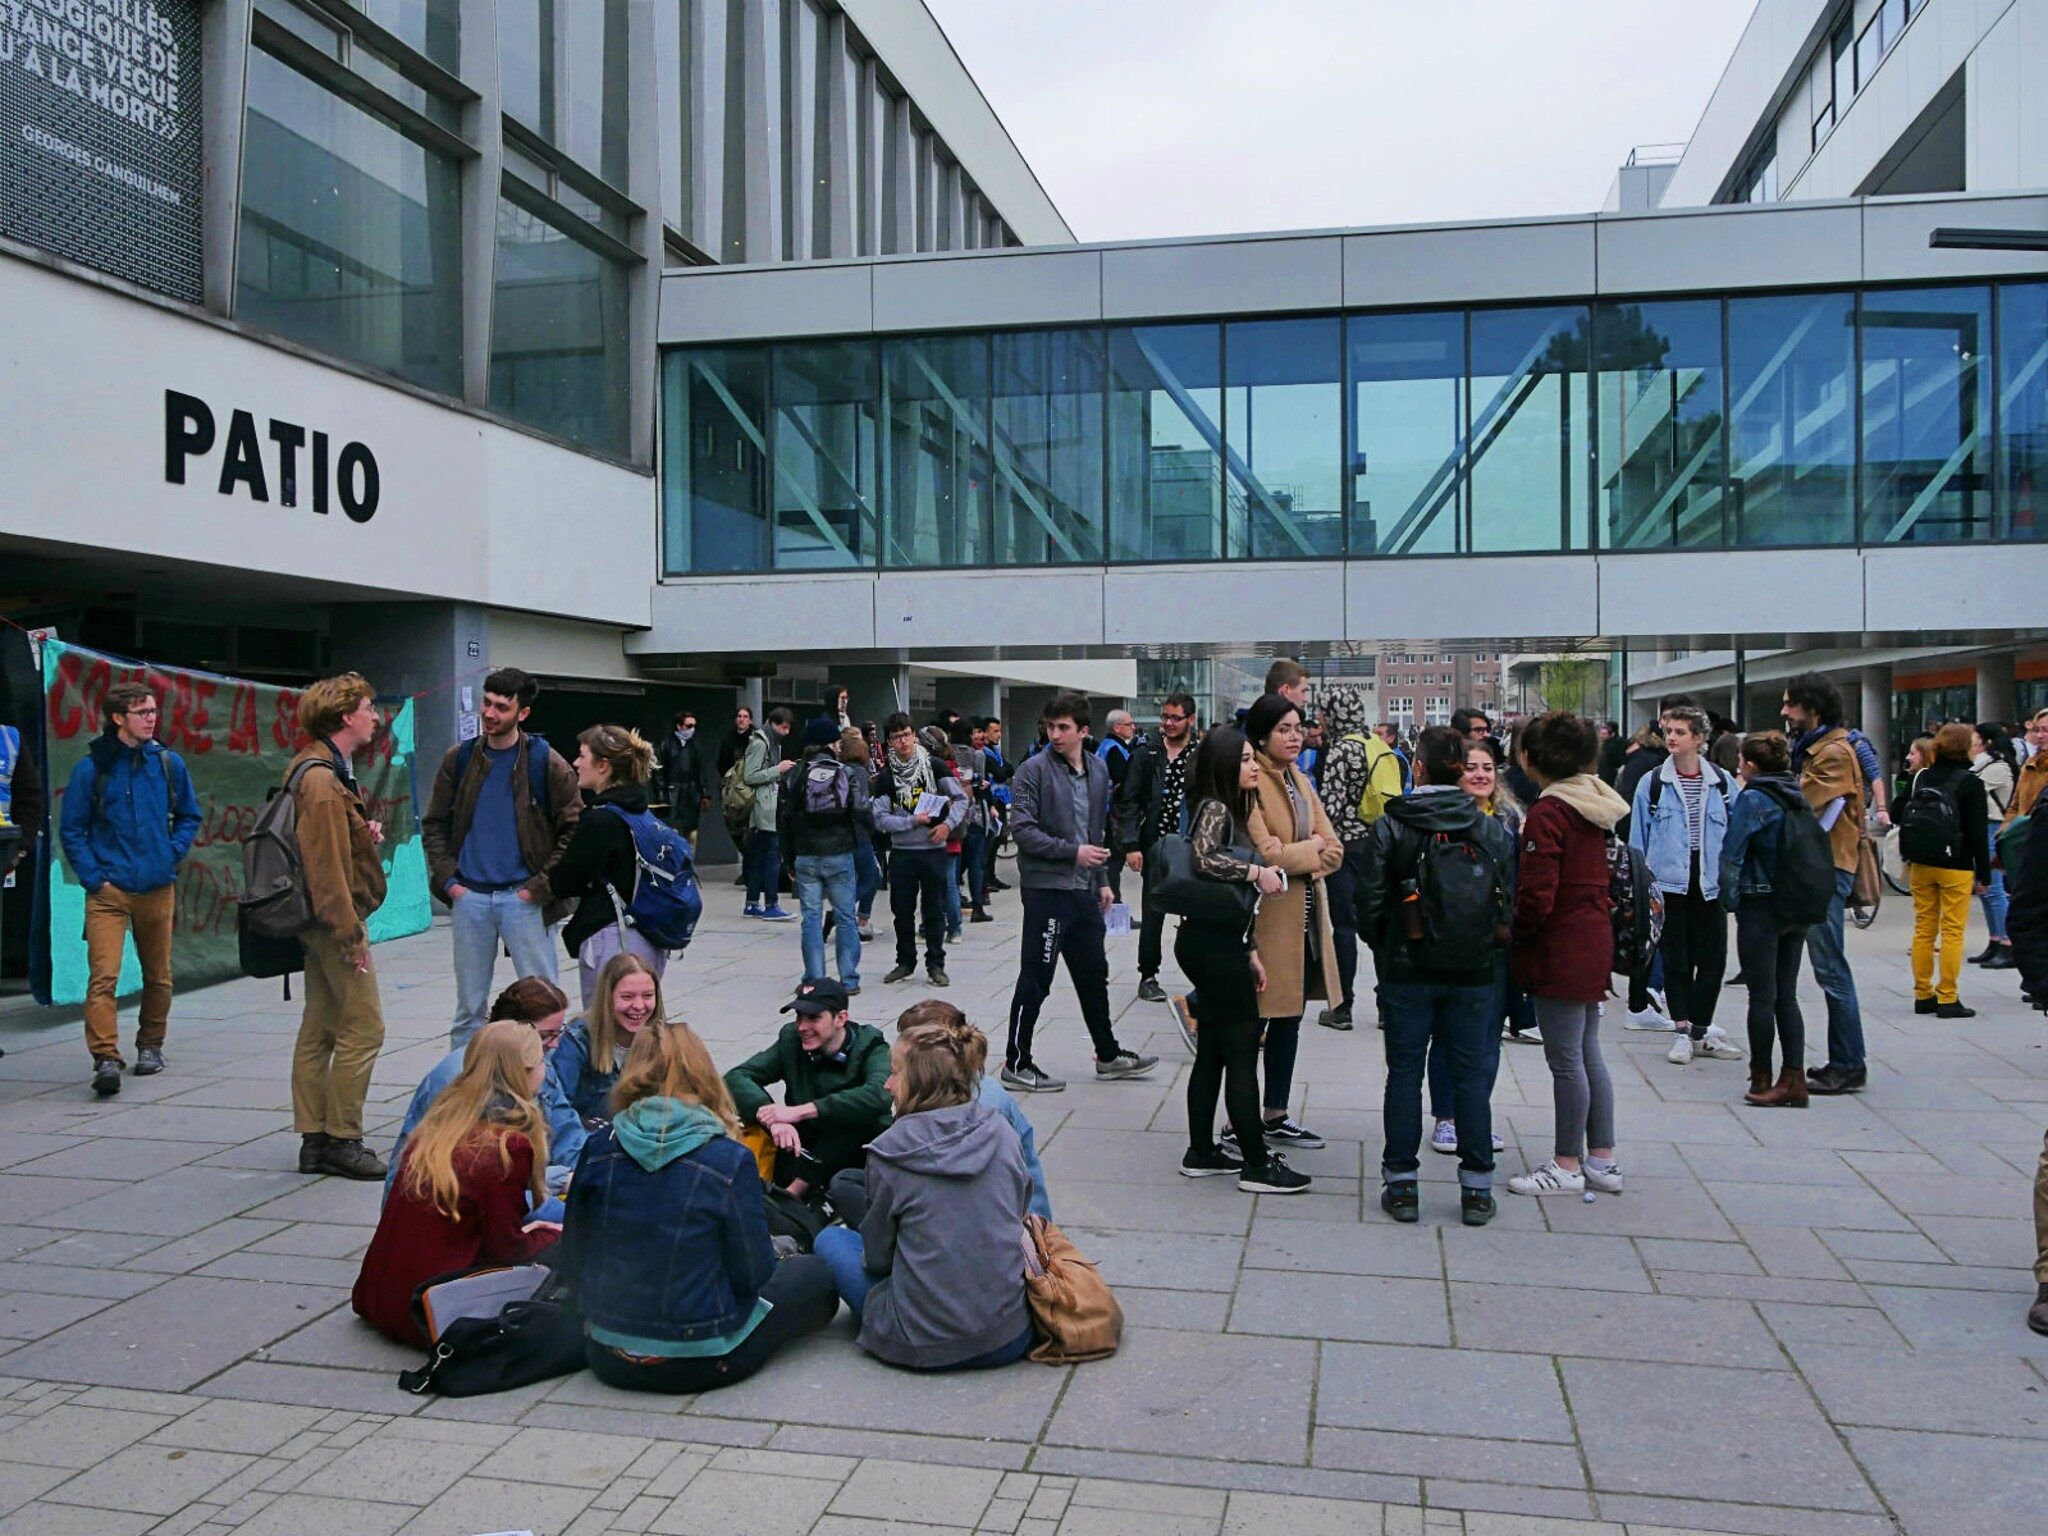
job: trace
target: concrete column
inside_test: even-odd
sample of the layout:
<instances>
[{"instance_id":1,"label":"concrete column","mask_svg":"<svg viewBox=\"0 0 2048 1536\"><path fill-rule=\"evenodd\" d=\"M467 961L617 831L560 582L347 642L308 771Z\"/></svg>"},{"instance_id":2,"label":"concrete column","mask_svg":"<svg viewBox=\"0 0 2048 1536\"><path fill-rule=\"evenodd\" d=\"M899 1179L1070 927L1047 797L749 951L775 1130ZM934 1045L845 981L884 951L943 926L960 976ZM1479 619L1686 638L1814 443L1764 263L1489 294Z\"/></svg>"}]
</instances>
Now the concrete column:
<instances>
[{"instance_id":1,"label":"concrete column","mask_svg":"<svg viewBox=\"0 0 2048 1536\"><path fill-rule=\"evenodd\" d=\"M1014 765L1022 760L1036 742L1039 716L1057 691L1049 687L1012 687L1007 689L1002 714L1005 729L1004 746L1006 759Z\"/></svg>"},{"instance_id":2,"label":"concrete column","mask_svg":"<svg viewBox=\"0 0 2048 1536\"><path fill-rule=\"evenodd\" d=\"M221 315L232 314L235 285L235 261L240 219L240 179L245 118L247 56L251 26L252 0L228 0L201 8L201 59L196 61L205 85L202 113L202 299L207 309Z\"/></svg>"},{"instance_id":3,"label":"concrete column","mask_svg":"<svg viewBox=\"0 0 2048 1536\"><path fill-rule=\"evenodd\" d=\"M383 697L414 696L416 784L422 795L431 785L442 756L458 740L463 688L470 688L472 714L480 698L481 684L491 665L487 641L487 610L471 605L414 603L336 604L332 611L331 635L334 669L362 671Z\"/></svg>"},{"instance_id":4,"label":"concrete column","mask_svg":"<svg viewBox=\"0 0 2048 1536\"><path fill-rule=\"evenodd\" d=\"M858 254L857 210L860 193L859 133L856 114L864 100L860 93L861 63L852 53L845 14L834 10L827 23L826 61L829 164L821 172L827 183L827 255L842 259Z\"/></svg>"},{"instance_id":5,"label":"concrete column","mask_svg":"<svg viewBox=\"0 0 2048 1536\"><path fill-rule=\"evenodd\" d=\"M818 49L821 19L815 10L798 0L791 18L796 22L789 37L793 57L788 60L789 74L796 83L790 97L790 118L786 121L789 201L789 259L803 261L813 258L813 217L816 206L816 132Z\"/></svg>"},{"instance_id":6,"label":"concrete column","mask_svg":"<svg viewBox=\"0 0 2048 1536\"><path fill-rule=\"evenodd\" d=\"M754 263L782 260L783 211L782 180L785 126L781 112L779 8L750 2L743 11L743 113L746 210L743 260Z\"/></svg>"},{"instance_id":7,"label":"concrete column","mask_svg":"<svg viewBox=\"0 0 2048 1536\"><path fill-rule=\"evenodd\" d=\"M2010 721L2013 715L2015 691L2015 655L2011 650L1987 655L1978 658L1976 688L1976 719L1990 721Z\"/></svg>"},{"instance_id":8,"label":"concrete column","mask_svg":"<svg viewBox=\"0 0 2048 1536\"><path fill-rule=\"evenodd\" d=\"M739 695L735 702L735 709L744 706L750 710L758 727L764 714L765 678L756 676L746 678L740 686Z\"/></svg>"},{"instance_id":9,"label":"concrete column","mask_svg":"<svg viewBox=\"0 0 2048 1536\"><path fill-rule=\"evenodd\" d=\"M834 667L829 674L829 683L846 687L849 694L848 711L851 718L860 723L872 720L880 724L889 714L906 707L909 679L907 666L891 664Z\"/></svg>"},{"instance_id":10,"label":"concrete column","mask_svg":"<svg viewBox=\"0 0 2048 1536\"><path fill-rule=\"evenodd\" d=\"M936 704L938 709L955 709L965 716L978 717L993 715L1001 718L1004 686L995 679L940 675L936 681Z\"/></svg>"},{"instance_id":11,"label":"concrete column","mask_svg":"<svg viewBox=\"0 0 2048 1536\"><path fill-rule=\"evenodd\" d=\"M1860 674L1860 727L1875 749L1880 763L1889 773L1889 766L1893 761L1891 736L1891 704L1893 688L1893 668L1887 664L1865 667Z\"/></svg>"}]
</instances>

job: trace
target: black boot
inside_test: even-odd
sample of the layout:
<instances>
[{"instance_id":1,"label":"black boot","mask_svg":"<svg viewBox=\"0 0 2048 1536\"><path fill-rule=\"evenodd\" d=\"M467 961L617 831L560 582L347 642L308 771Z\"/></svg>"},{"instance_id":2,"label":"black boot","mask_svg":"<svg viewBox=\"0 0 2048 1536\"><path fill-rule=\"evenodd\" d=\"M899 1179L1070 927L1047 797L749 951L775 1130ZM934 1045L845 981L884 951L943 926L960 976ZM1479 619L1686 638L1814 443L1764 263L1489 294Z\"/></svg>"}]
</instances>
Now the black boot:
<instances>
[{"instance_id":1,"label":"black boot","mask_svg":"<svg viewBox=\"0 0 2048 1536\"><path fill-rule=\"evenodd\" d=\"M345 1140L329 1136L321 1155L321 1171L346 1178L364 1181L382 1181L386 1176L386 1167L377 1156L368 1149L360 1139Z\"/></svg>"},{"instance_id":2,"label":"black boot","mask_svg":"<svg viewBox=\"0 0 2048 1536\"><path fill-rule=\"evenodd\" d=\"M330 1139L325 1132L302 1133L302 1141L298 1159L298 1171L303 1174L319 1174L324 1172L323 1158Z\"/></svg>"}]
</instances>

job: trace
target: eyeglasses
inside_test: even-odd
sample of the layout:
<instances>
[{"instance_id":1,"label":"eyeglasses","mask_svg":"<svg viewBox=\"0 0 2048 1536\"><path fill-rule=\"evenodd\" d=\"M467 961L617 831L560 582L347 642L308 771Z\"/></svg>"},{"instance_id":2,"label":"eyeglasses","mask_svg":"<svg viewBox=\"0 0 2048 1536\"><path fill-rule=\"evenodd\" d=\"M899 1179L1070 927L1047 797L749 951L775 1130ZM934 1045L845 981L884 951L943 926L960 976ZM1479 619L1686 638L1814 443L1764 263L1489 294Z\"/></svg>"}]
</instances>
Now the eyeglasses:
<instances>
[{"instance_id":1,"label":"eyeglasses","mask_svg":"<svg viewBox=\"0 0 2048 1536\"><path fill-rule=\"evenodd\" d=\"M160 710L157 706L147 708L132 708L125 712L125 717L136 718L154 718L159 716Z\"/></svg>"},{"instance_id":2,"label":"eyeglasses","mask_svg":"<svg viewBox=\"0 0 2048 1536\"><path fill-rule=\"evenodd\" d=\"M1161 718L1162 724L1172 724L1183 723L1192 718L1185 714L1162 714Z\"/></svg>"},{"instance_id":3,"label":"eyeglasses","mask_svg":"<svg viewBox=\"0 0 2048 1536\"><path fill-rule=\"evenodd\" d=\"M1274 727L1272 734L1279 735L1298 736L1304 734L1305 729L1300 723L1285 723Z\"/></svg>"}]
</instances>

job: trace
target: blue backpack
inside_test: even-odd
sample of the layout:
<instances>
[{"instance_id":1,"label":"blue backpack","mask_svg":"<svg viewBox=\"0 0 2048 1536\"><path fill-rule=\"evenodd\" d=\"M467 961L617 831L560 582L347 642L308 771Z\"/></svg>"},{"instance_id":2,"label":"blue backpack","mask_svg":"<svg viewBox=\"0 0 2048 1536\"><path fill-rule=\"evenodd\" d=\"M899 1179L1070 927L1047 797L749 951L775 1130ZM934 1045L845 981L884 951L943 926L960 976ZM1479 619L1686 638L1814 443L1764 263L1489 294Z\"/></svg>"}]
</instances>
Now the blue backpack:
<instances>
[{"instance_id":1,"label":"blue backpack","mask_svg":"<svg viewBox=\"0 0 2048 1536\"><path fill-rule=\"evenodd\" d=\"M650 812L628 812L615 804L593 808L613 811L625 821L632 836L636 868L632 891L626 899L608 883L607 888L622 925L636 930L651 946L668 952L686 948L702 913L702 900L689 846L685 836Z\"/></svg>"}]
</instances>

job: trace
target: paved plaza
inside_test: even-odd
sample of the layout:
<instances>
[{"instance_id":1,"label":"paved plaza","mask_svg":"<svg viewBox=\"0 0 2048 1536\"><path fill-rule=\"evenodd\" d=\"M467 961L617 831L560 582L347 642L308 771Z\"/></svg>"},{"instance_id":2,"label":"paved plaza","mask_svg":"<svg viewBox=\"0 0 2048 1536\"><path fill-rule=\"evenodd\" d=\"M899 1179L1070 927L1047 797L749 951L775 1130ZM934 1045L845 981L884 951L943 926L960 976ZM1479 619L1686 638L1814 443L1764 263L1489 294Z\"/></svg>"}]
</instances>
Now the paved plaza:
<instances>
[{"instance_id":1,"label":"paved plaza","mask_svg":"<svg viewBox=\"0 0 2048 1536\"><path fill-rule=\"evenodd\" d=\"M1594 1203L1510 1198L1483 1232L1457 1225L1454 1160L1426 1156L1423 1225L1397 1228L1377 1210L1379 1037L1305 1029L1297 1108L1331 1145L1293 1160L1318 1180L1307 1198L1258 1197L1177 1176L1186 1057L1164 1007L1135 1002L1134 939L1112 940L1113 996L1123 1037L1163 1056L1155 1081L1095 1085L1070 988L1055 995L1038 1056L1074 1087L1030 1101L1057 1217L1114 1282L1130 1320L1122 1352L1105 1364L915 1378L863 1357L844 1318L740 1386L690 1400L613 1392L584 1374L500 1396L446 1401L404 1395L394 1376L419 1361L355 1320L347 1296L377 1212L377 1187L297 1175L285 1080L298 1011L271 982L239 982L178 999L163 1074L95 1103L75 1018L0 1010L0 1378L0 1535L466 1536L512 1528L553 1536L971 1530L1027 1533L1558 1536L1685 1531L1940 1536L2048 1531L2048 1340L2028 1333L2031 1177L2048 1113L2048 1025L2018 1008L2011 976L1966 978L1972 1022L1914 1017L1904 957L1907 903L1891 898L1877 928L1851 938L1874 1058L1869 1092L1795 1113L1741 1107L1745 1064L1667 1065L1664 1039L1609 1029L1628 1194ZM796 931L741 922L729 872L707 872L709 914L668 995L727 1063L768 1036L798 968ZM446 928L378 949L389 1037L370 1105L381 1149L420 1076L443 1051L452 998ZM998 1036L1015 968L1015 895L951 954L952 999ZM1550 1087L1540 1050L1507 1046L1495 1101L1505 1175L1547 1155ZM879 986L889 955L872 945L856 1016L884 1025L922 989ZM1730 992L1722 1020L1740 1038L1743 994ZM1825 1016L1808 980L1810 1029Z\"/></svg>"}]
</instances>

